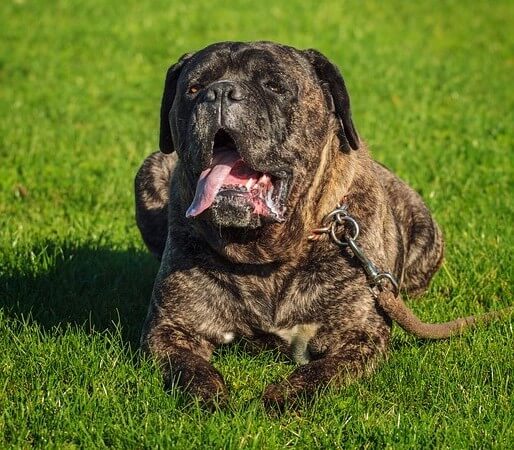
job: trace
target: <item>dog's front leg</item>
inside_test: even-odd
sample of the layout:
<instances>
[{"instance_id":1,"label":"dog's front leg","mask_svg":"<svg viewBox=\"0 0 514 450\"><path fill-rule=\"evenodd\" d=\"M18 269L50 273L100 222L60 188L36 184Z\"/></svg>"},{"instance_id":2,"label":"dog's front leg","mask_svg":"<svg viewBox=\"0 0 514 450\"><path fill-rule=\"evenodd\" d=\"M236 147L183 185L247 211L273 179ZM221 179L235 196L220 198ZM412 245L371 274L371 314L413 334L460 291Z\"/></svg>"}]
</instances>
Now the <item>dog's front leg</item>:
<instances>
[{"instance_id":1,"label":"dog's front leg","mask_svg":"<svg viewBox=\"0 0 514 450\"><path fill-rule=\"evenodd\" d=\"M211 406L225 402L227 398L227 390L222 376L212 365L209 361L215 346L206 339L188 332L175 324L166 323L146 328L142 337L142 348L158 362L163 371L164 381L167 388L178 386L188 393L200 399L204 405Z\"/></svg>"},{"instance_id":2,"label":"dog's front leg","mask_svg":"<svg viewBox=\"0 0 514 450\"><path fill-rule=\"evenodd\" d=\"M389 335L389 328L385 326L378 330L369 331L357 330L349 330L339 335L335 333L328 333L322 336L322 340L333 345L321 357L299 367L285 380L279 383L268 385L263 395L263 400L266 406L283 408L286 403L292 404L300 397L310 397L319 388L327 385L340 386L349 382L372 370L375 362L381 354L385 352Z\"/></svg>"}]
</instances>

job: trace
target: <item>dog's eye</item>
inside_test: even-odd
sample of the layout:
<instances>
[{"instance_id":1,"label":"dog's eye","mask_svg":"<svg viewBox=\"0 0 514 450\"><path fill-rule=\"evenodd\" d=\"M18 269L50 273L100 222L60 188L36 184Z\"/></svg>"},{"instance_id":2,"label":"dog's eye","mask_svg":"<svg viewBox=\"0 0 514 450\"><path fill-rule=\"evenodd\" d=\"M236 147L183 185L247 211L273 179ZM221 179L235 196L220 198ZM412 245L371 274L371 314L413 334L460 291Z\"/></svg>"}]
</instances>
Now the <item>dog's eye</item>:
<instances>
[{"instance_id":1,"label":"dog's eye","mask_svg":"<svg viewBox=\"0 0 514 450\"><path fill-rule=\"evenodd\" d=\"M188 93L191 94L195 94L199 92L202 88L202 86L197 84L193 85L188 88Z\"/></svg>"},{"instance_id":2,"label":"dog's eye","mask_svg":"<svg viewBox=\"0 0 514 450\"><path fill-rule=\"evenodd\" d=\"M285 92L285 90L283 86L278 83L274 81L267 81L264 83L264 87L269 90L277 94L281 94Z\"/></svg>"}]
</instances>

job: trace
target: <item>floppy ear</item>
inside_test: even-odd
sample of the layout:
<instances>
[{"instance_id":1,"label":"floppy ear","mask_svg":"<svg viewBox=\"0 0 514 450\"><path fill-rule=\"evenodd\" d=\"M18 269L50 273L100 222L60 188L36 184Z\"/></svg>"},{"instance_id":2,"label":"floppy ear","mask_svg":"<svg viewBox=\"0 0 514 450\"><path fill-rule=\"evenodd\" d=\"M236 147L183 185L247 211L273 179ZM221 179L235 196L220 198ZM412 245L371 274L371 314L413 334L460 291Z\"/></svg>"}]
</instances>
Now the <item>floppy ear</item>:
<instances>
[{"instance_id":1,"label":"floppy ear","mask_svg":"<svg viewBox=\"0 0 514 450\"><path fill-rule=\"evenodd\" d=\"M160 116L160 128L159 147L161 152L166 153L171 153L174 151L169 120L169 115L176 93L176 88L181 69L185 62L192 54L185 54L174 64L168 69L165 82L161 105Z\"/></svg>"},{"instance_id":2,"label":"floppy ear","mask_svg":"<svg viewBox=\"0 0 514 450\"><path fill-rule=\"evenodd\" d=\"M328 107L335 113L338 118L341 128L339 134L341 145L344 150L350 150L350 147L356 151L359 147L359 138L351 117L350 100L345 84L344 80L338 68L332 63L322 54L316 50L312 49L308 49L303 52L313 67L317 75L326 98Z\"/></svg>"}]
</instances>

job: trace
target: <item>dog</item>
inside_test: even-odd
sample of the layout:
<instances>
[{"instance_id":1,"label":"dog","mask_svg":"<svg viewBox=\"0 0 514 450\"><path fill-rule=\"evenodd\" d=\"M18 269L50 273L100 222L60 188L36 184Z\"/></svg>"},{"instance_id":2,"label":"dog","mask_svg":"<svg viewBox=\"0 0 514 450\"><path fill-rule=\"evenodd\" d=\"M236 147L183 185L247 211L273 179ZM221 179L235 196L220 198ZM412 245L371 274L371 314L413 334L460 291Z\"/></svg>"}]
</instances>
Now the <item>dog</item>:
<instances>
[{"instance_id":1,"label":"dog","mask_svg":"<svg viewBox=\"0 0 514 450\"><path fill-rule=\"evenodd\" d=\"M207 404L218 404L228 398L223 376L208 362L215 347L241 337L263 346L280 348L299 364L288 378L266 387L263 397L265 404L280 406L315 392L320 385L340 385L372 370L387 351L393 318L416 334L417 320L412 314L405 320L405 305L392 293L384 300L376 291L393 292L392 287L370 285L370 274L356 255L360 252L411 297L423 294L443 260L443 238L439 228L420 196L390 171L372 159L353 122L348 92L339 69L317 50L301 50L270 42L221 42L182 57L167 71L160 113L160 150L146 158L135 179L137 225L149 250L161 261L141 339L142 348L160 363L166 385L178 385ZM333 243L344 235L352 235L358 249ZM339 219L328 233L327 216ZM471 321L463 319L453 329L458 331ZM419 335L423 337L444 337L452 333L446 329L442 336Z\"/></svg>"}]
</instances>

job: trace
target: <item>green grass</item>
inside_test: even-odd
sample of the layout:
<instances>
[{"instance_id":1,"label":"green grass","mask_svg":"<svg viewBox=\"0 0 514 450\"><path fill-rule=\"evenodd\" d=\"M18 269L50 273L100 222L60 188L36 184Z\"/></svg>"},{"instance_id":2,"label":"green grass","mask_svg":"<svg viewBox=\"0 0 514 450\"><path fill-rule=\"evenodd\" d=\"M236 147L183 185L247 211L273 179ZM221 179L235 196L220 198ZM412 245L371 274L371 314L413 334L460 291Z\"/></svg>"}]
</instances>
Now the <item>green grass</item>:
<instances>
[{"instance_id":1,"label":"green grass","mask_svg":"<svg viewBox=\"0 0 514 450\"><path fill-rule=\"evenodd\" d=\"M156 368L138 357L137 342L158 264L144 250L133 219L132 179L142 159L156 148L160 97L166 67L184 53L214 41L270 39L304 48L316 47L342 66L351 94L356 125L376 156L422 193L446 233L447 260L424 299L411 305L424 318L435 321L505 306L512 302L513 264L514 50L513 1L477 2L338 1L326 2L233 0L228 8L223 2L191 0L175 5L168 1L62 1L4 0L0 10L0 447L236 448L414 448L511 448L514 444L514 335L512 318L449 341L422 344L395 328L390 358L377 373L342 390L323 392L315 402L279 417L268 416L257 400L266 383L284 376L294 369L273 352L251 357L241 348L222 349L213 360L232 389L229 408L211 414L191 405L178 393L164 394Z\"/></svg>"}]
</instances>

